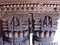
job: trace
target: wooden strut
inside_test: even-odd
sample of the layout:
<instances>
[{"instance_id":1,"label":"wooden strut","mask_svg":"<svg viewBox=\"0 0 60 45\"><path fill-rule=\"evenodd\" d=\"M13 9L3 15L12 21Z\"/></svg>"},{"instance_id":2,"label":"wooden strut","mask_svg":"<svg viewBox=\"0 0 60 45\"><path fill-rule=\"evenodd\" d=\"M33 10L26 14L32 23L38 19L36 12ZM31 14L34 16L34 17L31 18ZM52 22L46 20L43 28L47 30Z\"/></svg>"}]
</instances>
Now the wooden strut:
<instances>
[{"instance_id":1,"label":"wooden strut","mask_svg":"<svg viewBox=\"0 0 60 45\"><path fill-rule=\"evenodd\" d=\"M29 41L30 45L34 45L34 37L33 36L34 32L33 34L34 30L34 24L33 13L29 13L31 14L31 25L32 25L30 30L30 26L29 28L30 32L29 30L30 41L30 43ZM30 18L29 20L29 27L30 25Z\"/></svg>"}]
</instances>

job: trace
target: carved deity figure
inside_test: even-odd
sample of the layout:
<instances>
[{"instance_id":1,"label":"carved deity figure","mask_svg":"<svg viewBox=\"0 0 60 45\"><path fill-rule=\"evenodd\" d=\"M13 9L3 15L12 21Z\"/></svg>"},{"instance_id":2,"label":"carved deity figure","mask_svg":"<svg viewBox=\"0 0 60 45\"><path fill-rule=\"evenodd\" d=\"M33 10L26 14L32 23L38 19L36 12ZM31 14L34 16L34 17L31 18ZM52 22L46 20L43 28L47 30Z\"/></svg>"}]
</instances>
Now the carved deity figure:
<instances>
[{"instance_id":1,"label":"carved deity figure","mask_svg":"<svg viewBox=\"0 0 60 45\"><path fill-rule=\"evenodd\" d=\"M14 27L11 28L16 29L19 27L19 21L17 17L13 17L11 21L11 25Z\"/></svg>"},{"instance_id":2,"label":"carved deity figure","mask_svg":"<svg viewBox=\"0 0 60 45\"><path fill-rule=\"evenodd\" d=\"M45 16L43 23L43 27L52 27L52 20L50 16Z\"/></svg>"}]
</instances>

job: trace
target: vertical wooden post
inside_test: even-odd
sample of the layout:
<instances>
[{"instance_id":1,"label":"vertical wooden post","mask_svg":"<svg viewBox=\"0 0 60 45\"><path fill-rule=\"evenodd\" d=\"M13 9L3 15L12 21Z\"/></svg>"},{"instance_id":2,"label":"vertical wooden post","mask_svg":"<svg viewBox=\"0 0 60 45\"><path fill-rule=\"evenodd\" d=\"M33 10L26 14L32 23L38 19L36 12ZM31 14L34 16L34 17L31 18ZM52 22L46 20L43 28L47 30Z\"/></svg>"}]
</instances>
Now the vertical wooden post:
<instances>
[{"instance_id":1,"label":"vertical wooden post","mask_svg":"<svg viewBox=\"0 0 60 45\"><path fill-rule=\"evenodd\" d=\"M3 45L3 31L2 22L3 22L0 18L0 45Z\"/></svg>"},{"instance_id":2,"label":"vertical wooden post","mask_svg":"<svg viewBox=\"0 0 60 45\"><path fill-rule=\"evenodd\" d=\"M30 19L28 19L28 28L29 32L28 36L29 40L29 45L30 45Z\"/></svg>"}]
</instances>

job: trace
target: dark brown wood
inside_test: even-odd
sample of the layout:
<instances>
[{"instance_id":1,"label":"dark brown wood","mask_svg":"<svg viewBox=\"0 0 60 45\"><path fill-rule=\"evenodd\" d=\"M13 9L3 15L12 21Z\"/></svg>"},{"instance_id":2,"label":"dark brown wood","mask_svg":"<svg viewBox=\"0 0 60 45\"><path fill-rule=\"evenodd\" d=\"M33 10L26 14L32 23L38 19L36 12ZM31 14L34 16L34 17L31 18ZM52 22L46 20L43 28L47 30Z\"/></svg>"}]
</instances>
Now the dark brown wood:
<instances>
[{"instance_id":1,"label":"dark brown wood","mask_svg":"<svg viewBox=\"0 0 60 45\"><path fill-rule=\"evenodd\" d=\"M3 31L2 22L3 22L0 18L0 37L3 37Z\"/></svg>"}]
</instances>

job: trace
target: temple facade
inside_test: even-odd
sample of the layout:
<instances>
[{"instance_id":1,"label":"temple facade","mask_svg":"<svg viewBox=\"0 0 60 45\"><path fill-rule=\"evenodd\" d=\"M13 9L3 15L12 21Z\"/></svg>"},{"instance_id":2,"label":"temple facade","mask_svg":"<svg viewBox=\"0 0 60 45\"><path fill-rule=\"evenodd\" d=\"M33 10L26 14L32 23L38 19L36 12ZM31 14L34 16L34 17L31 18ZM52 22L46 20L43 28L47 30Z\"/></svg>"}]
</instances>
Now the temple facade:
<instances>
[{"instance_id":1,"label":"temple facade","mask_svg":"<svg viewBox=\"0 0 60 45\"><path fill-rule=\"evenodd\" d=\"M32 35L33 39L32 44L35 45L58 45L58 42L54 40L54 36L56 32L57 28L58 20L60 17L60 1L58 0L0 0L0 45L30 45L30 33L33 33L33 37Z\"/></svg>"}]
</instances>

